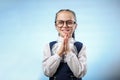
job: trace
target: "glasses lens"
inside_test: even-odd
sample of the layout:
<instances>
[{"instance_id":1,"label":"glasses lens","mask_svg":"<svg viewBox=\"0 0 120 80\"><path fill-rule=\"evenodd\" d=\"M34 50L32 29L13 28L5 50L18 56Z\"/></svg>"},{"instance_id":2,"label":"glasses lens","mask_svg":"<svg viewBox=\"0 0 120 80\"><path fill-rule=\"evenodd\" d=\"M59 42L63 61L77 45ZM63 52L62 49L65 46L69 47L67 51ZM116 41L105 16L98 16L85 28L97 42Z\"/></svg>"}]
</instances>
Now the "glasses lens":
<instances>
[{"instance_id":1,"label":"glasses lens","mask_svg":"<svg viewBox=\"0 0 120 80\"><path fill-rule=\"evenodd\" d=\"M56 21L56 25L59 27L63 26L64 22L65 21Z\"/></svg>"},{"instance_id":2,"label":"glasses lens","mask_svg":"<svg viewBox=\"0 0 120 80\"><path fill-rule=\"evenodd\" d=\"M59 20L61 21L56 21L55 23L58 27L62 27L64 24L65 23L68 27L72 27L75 23L76 22L71 20L65 21Z\"/></svg>"},{"instance_id":3,"label":"glasses lens","mask_svg":"<svg viewBox=\"0 0 120 80\"><path fill-rule=\"evenodd\" d=\"M68 27L69 26L70 27L74 25L74 21L66 21Z\"/></svg>"}]
</instances>

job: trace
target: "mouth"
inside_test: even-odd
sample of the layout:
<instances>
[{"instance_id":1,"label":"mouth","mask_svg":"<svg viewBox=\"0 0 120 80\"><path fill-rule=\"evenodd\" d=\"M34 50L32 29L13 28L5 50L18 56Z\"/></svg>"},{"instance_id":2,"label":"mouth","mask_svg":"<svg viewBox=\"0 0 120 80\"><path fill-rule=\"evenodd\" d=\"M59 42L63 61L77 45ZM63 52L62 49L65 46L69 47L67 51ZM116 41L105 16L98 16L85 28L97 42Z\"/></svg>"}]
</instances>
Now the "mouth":
<instances>
[{"instance_id":1,"label":"mouth","mask_svg":"<svg viewBox=\"0 0 120 80\"><path fill-rule=\"evenodd\" d=\"M60 30L62 31L62 32L67 34L71 31L69 29Z\"/></svg>"}]
</instances>

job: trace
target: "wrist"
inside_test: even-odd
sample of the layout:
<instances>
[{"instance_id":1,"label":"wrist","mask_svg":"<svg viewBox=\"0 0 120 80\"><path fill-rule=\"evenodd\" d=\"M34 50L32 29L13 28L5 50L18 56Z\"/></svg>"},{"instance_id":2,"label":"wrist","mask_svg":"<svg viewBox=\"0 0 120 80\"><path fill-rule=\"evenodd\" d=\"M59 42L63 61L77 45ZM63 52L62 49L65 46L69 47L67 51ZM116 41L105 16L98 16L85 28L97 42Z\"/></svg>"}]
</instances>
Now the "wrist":
<instances>
[{"instance_id":1,"label":"wrist","mask_svg":"<svg viewBox=\"0 0 120 80\"><path fill-rule=\"evenodd\" d=\"M61 58L62 55L62 52L58 51L57 55L58 54Z\"/></svg>"}]
</instances>

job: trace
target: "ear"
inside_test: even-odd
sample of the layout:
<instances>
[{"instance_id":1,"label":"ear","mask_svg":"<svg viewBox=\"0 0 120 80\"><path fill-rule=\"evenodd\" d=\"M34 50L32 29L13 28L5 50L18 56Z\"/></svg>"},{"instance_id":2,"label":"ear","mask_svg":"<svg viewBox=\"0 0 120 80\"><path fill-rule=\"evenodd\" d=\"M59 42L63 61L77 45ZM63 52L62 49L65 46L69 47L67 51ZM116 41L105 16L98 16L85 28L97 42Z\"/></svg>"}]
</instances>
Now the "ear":
<instances>
[{"instance_id":1,"label":"ear","mask_svg":"<svg viewBox=\"0 0 120 80\"><path fill-rule=\"evenodd\" d=\"M55 28L58 32L58 29L56 25L55 24Z\"/></svg>"},{"instance_id":2,"label":"ear","mask_svg":"<svg viewBox=\"0 0 120 80\"><path fill-rule=\"evenodd\" d=\"M74 30L76 29L78 24L76 22Z\"/></svg>"},{"instance_id":3,"label":"ear","mask_svg":"<svg viewBox=\"0 0 120 80\"><path fill-rule=\"evenodd\" d=\"M55 28L57 28L56 24L54 24Z\"/></svg>"}]
</instances>

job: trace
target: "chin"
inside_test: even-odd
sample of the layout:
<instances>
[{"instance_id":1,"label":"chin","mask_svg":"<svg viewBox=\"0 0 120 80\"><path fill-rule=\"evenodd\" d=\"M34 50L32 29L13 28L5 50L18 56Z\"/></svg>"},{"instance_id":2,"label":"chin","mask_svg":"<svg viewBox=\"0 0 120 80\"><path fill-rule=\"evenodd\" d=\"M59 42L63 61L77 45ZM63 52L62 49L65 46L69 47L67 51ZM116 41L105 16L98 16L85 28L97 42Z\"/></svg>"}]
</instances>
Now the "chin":
<instances>
[{"instance_id":1,"label":"chin","mask_svg":"<svg viewBox=\"0 0 120 80\"><path fill-rule=\"evenodd\" d=\"M61 35L62 36L64 36L66 33L62 32ZM70 34L72 33L67 33L69 34Z\"/></svg>"}]
</instances>

